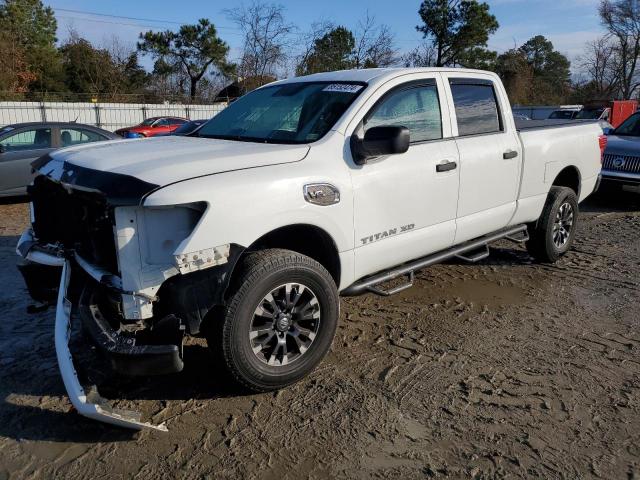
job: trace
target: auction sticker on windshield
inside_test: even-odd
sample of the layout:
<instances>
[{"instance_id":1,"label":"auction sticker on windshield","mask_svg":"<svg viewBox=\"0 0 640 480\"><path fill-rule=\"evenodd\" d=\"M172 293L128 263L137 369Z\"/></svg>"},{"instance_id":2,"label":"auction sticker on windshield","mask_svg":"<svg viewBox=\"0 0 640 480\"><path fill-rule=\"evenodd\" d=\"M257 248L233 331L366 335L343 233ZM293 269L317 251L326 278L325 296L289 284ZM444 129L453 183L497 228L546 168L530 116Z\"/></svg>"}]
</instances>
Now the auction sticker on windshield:
<instances>
[{"instance_id":1,"label":"auction sticker on windshield","mask_svg":"<svg viewBox=\"0 0 640 480\"><path fill-rule=\"evenodd\" d=\"M362 85L346 84L330 84L322 90L328 92L356 93L363 87Z\"/></svg>"}]
</instances>

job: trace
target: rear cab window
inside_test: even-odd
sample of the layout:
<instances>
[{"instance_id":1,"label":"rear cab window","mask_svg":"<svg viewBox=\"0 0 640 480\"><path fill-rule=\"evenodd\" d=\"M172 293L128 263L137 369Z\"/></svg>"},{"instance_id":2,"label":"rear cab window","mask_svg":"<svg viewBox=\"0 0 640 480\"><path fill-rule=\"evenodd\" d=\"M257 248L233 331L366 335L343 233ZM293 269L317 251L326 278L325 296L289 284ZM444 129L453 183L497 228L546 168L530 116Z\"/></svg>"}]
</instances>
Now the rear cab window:
<instances>
[{"instance_id":1,"label":"rear cab window","mask_svg":"<svg viewBox=\"0 0 640 480\"><path fill-rule=\"evenodd\" d=\"M493 82L489 80L469 78L450 78L449 81L456 114L458 129L458 136L464 136L497 133L504 131L504 126Z\"/></svg>"}]
</instances>

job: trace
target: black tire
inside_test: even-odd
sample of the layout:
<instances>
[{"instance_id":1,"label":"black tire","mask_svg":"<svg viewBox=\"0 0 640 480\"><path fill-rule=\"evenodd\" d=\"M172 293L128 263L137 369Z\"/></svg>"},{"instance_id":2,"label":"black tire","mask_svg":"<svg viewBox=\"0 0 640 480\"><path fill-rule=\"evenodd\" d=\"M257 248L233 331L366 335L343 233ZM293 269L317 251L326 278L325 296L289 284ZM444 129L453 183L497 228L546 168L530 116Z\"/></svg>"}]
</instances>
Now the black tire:
<instances>
[{"instance_id":1,"label":"black tire","mask_svg":"<svg viewBox=\"0 0 640 480\"><path fill-rule=\"evenodd\" d=\"M575 235L579 211L576 193L571 188L552 186L539 220L528 228L530 239L526 244L528 252L539 262L554 263L571 248ZM557 223L564 212L569 210L572 212L572 221L568 228L566 222L559 227ZM558 234L558 228L562 233Z\"/></svg>"},{"instance_id":2,"label":"black tire","mask_svg":"<svg viewBox=\"0 0 640 480\"><path fill-rule=\"evenodd\" d=\"M221 356L232 379L240 386L255 392L262 392L278 389L299 381L316 367L328 352L334 337L339 315L339 298L335 282L326 269L316 261L304 255L289 250L270 249L250 253L244 258L233 281L227 307L216 334L207 335L209 346ZM300 300L303 305L299 307L292 306L289 314L283 300L278 297L278 293L283 293L284 298ZM267 311L274 304L265 301L269 294L282 309L279 314ZM304 323L307 332L315 329L314 338L301 336L297 327ZM250 333L267 328L274 330L261 337L250 338ZM261 348L253 343L261 343L271 334L270 341L265 343L264 349L254 353L254 348ZM289 316L290 327L282 332L279 328L286 328L287 318L280 325L277 319ZM275 353L268 357L268 350L275 341ZM255 315L258 311L273 315L270 317ZM287 348L290 356L299 355L288 363ZM301 300L303 296L310 299L308 305ZM267 323L256 328L255 321ZM285 285L293 294L284 294ZM284 348L277 345L284 338ZM311 320L303 318L313 314ZM299 343L310 343L305 347ZM296 339L292 332L298 332ZM273 322L271 328L266 324ZM274 365L265 363L275 361Z\"/></svg>"}]
</instances>

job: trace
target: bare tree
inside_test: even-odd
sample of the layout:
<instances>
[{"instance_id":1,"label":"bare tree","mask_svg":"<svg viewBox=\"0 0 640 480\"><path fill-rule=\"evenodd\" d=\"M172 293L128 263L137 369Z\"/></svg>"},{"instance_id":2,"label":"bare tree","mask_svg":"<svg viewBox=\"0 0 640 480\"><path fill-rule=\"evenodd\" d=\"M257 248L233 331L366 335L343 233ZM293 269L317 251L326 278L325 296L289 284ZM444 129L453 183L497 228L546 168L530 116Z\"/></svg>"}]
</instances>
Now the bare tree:
<instances>
[{"instance_id":1,"label":"bare tree","mask_svg":"<svg viewBox=\"0 0 640 480\"><path fill-rule=\"evenodd\" d=\"M262 79L262 83L269 81L269 77L277 77L279 72L286 67L288 56L288 51L293 42L291 37L295 30L295 26L286 21L283 6L272 3L266 3L259 0L254 0L248 7L242 6L225 11L232 21L236 23L243 33L244 39L242 57L238 69L238 73L241 78L247 78Z\"/></svg>"},{"instance_id":2,"label":"bare tree","mask_svg":"<svg viewBox=\"0 0 640 480\"><path fill-rule=\"evenodd\" d=\"M431 43L423 43L423 44L415 48L401 57L400 62L404 67L431 67L436 65L437 53L436 47Z\"/></svg>"},{"instance_id":3,"label":"bare tree","mask_svg":"<svg viewBox=\"0 0 640 480\"><path fill-rule=\"evenodd\" d=\"M358 27L355 34L356 43L353 55L355 68L386 67L397 63L397 52L394 46L394 37L387 25L381 24L377 24L374 16L372 16L367 12L365 18L358 23Z\"/></svg>"},{"instance_id":4,"label":"bare tree","mask_svg":"<svg viewBox=\"0 0 640 480\"><path fill-rule=\"evenodd\" d=\"M637 64L640 53L640 7L637 0L602 0L599 7L599 12L603 26L608 30L613 45L617 67L617 79L619 91L623 98L628 99L640 84L637 77Z\"/></svg>"},{"instance_id":5,"label":"bare tree","mask_svg":"<svg viewBox=\"0 0 640 480\"><path fill-rule=\"evenodd\" d=\"M319 21L312 24L311 29L303 38L300 43L303 45L302 52L297 58L296 74L310 73L307 67L313 59L317 62L319 53L324 59L324 67L320 67L318 71L324 71L328 68L366 68L387 67L398 63L397 52L394 46L394 38L388 26L377 23L374 17L367 13L365 18L359 22L355 34L344 27L336 25L329 21ZM336 41L342 48L334 51Z\"/></svg>"},{"instance_id":6,"label":"bare tree","mask_svg":"<svg viewBox=\"0 0 640 480\"><path fill-rule=\"evenodd\" d=\"M577 64L586 77L586 81L590 86L594 96L602 98L607 98L615 95L619 87L619 81L618 74L620 67L617 56L616 47L610 36L605 36L587 43L584 54L577 58Z\"/></svg>"},{"instance_id":7,"label":"bare tree","mask_svg":"<svg viewBox=\"0 0 640 480\"><path fill-rule=\"evenodd\" d=\"M310 57L314 54L317 42L335 28L335 25L331 22L327 20L321 20L312 23L309 32L305 33L300 42L302 46L301 52L295 62L297 66L296 69L296 74L301 74L300 65L308 65Z\"/></svg>"},{"instance_id":8,"label":"bare tree","mask_svg":"<svg viewBox=\"0 0 640 480\"><path fill-rule=\"evenodd\" d=\"M131 54L136 52L136 46L134 42L124 42L121 37L113 33L111 35L107 35L103 37L100 47L108 51L114 60L119 63L124 63Z\"/></svg>"}]
</instances>

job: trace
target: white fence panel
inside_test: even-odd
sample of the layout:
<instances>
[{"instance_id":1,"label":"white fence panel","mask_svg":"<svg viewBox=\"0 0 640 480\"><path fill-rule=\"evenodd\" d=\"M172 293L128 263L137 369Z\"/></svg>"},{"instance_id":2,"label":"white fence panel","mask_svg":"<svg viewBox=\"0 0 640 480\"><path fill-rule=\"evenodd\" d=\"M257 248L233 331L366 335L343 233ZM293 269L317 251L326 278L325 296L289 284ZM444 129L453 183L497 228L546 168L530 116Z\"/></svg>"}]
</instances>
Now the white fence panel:
<instances>
[{"instance_id":1,"label":"white fence panel","mask_svg":"<svg viewBox=\"0 0 640 480\"><path fill-rule=\"evenodd\" d=\"M19 123L47 121L74 122L92 125L112 131L122 128L136 125L147 118L159 116L177 116L192 119L207 119L214 116L226 107L227 103L218 103L207 105L155 104L96 103L70 102L15 102L0 102L0 126Z\"/></svg>"},{"instance_id":2,"label":"white fence panel","mask_svg":"<svg viewBox=\"0 0 640 480\"><path fill-rule=\"evenodd\" d=\"M73 122L96 125L96 106L90 103L62 102L47 102L43 104L46 117L46 121L55 122Z\"/></svg>"},{"instance_id":3,"label":"white fence panel","mask_svg":"<svg viewBox=\"0 0 640 480\"><path fill-rule=\"evenodd\" d=\"M211 118L224 109L228 105L225 103L217 103L212 105L189 105L188 110L189 118L194 120L203 119L207 119Z\"/></svg>"},{"instance_id":4,"label":"white fence panel","mask_svg":"<svg viewBox=\"0 0 640 480\"><path fill-rule=\"evenodd\" d=\"M4 102L0 102L0 126L16 123L33 122L43 121L43 113L40 102L20 102L6 101Z\"/></svg>"},{"instance_id":5,"label":"white fence panel","mask_svg":"<svg viewBox=\"0 0 640 480\"><path fill-rule=\"evenodd\" d=\"M146 118L144 114L143 104L104 103L100 105L99 115L100 113L100 127L111 131L139 124Z\"/></svg>"}]
</instances>

